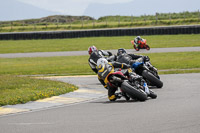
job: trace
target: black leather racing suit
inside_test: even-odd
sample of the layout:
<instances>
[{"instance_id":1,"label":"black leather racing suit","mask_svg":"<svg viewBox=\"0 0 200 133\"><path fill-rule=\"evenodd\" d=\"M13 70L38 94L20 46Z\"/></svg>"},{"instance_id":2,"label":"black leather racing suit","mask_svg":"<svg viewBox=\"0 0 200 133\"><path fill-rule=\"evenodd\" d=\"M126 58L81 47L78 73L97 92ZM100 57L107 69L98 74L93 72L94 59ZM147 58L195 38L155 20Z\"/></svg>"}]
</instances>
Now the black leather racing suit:
<instances>
[{"instance_id":1,"label":"black leather racing suit","mask_svg":"<svg viewBox=\"0 0 200 133\"><path fill-rule=\"evenodd\" d=\"M112 56L112 53L108 51L100 50L92 52L88 60L89 65L94 72L97 73L98 71L96 67L97 65L97 60L100 58L107 58L105 59L109 60L109 57Z\"/></svg>"},{"instance_id":2,"label":"black leather racing suit","mask_svg":"<svg viewBox=\"0 0 200 133\"><path fill-rule=\"evenodd\" d=\"M135 60L136 60L144 56L140 55L131 54L124 53L118 56L117 57L116 61L121 63L125 63L131 65L132 65L133 62L134 64Z\"/></svg>"}]
</instances>

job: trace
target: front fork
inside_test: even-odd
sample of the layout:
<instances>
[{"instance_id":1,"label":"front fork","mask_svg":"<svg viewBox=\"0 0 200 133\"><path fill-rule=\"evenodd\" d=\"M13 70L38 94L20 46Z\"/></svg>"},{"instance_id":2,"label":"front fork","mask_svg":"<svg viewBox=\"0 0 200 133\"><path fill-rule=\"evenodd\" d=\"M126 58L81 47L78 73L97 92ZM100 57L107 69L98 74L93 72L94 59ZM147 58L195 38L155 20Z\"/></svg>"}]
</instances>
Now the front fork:
<instances>
[{"instance_id":1,"label":"front fork","mask_svg":"<svg viewBox=\"0 0 200 133\"><path fill-rule=\"evenodd\" d=\"M146 82L142 80L141 83L136 83L136 86L141 89L148 95L150 94L149 88Z\"/></svg>"},{"instance_id":2,"label":"front fork","mask_svg":"<svg viewBox=\"0 0 200 133\"><path fill-rule=\"evenodd\" d=\"M143 87L144 86L145 91L149 96L150 93L149 88L145 82L144 81Z\"/></svg>"}]
</instances>

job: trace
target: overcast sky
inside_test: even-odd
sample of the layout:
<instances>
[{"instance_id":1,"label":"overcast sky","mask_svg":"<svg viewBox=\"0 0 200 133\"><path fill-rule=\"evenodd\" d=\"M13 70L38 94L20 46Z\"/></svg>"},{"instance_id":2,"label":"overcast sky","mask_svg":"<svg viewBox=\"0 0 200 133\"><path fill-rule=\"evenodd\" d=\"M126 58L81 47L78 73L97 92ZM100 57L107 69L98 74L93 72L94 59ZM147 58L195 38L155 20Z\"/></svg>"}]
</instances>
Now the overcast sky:
<instances>
[{"instance_id":1,"label":"overcast sky","mask_svg":"<svg viewBox=\"0 0 200 133\"><path fill-rule=\"evenodd\" d=\"M107 4L124 3L132 1L135 1L133 0L16 0L18 1L30 4L41 8L44 9L51 11L58 12L62 14L79 15L83 15L83 14L85 10L88 6L90 4L94 3Z\"/></svg>"},{"instance_id":2,"label":"overcast sky","mask_svg":"<svg viewBox=\"0 0 200 133\"><path fill-rule=\"evenodd\" d=\"M163 13L176 12L191 11L195 11L200 10L200 0L0 0L0 21L13 20L18 20L38 18L50 16L55 15L65 15L80 16L84 15L93 17L97 19L102 16L115 15L128 15L126 16L134 15L138 16L146 14L149 15L155 14L156 12Z\"/></svg>"}]
</instances>

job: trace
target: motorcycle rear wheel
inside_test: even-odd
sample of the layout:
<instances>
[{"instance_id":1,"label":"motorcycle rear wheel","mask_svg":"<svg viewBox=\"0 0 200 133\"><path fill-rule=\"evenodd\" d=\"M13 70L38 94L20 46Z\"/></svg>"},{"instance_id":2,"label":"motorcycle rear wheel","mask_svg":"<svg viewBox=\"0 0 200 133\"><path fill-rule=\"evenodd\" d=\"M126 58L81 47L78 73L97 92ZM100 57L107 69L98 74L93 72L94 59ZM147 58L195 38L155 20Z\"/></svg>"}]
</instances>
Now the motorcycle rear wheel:
<instances>
[{"instance_id":1,"label":"motorcycle rear wheel","mask_svg":"<svg viewBox=\"0 0 200 133\"><path fill-rule=\"evenodd\" d=\"M147 100L147 96L145 92L139 89L137 89L129 84L128 81L124 81L121 85L121 87L122 91L123 91L129 95L132 99L136 99L140 101L144 101Z\"/></svg>"},{"instance_id":2,"label":"motorcycle rear wheel","mask_svg":"<svg viewBox=\"0 0 200 133\"><path fill-rule=\"evenodd\" d=\"M163 86L163 82L159 79L156 77L151 73L146 70L145 70L142 72L142 76L147 79L147 80L158 88L162 88Z\"/></svg>"},{"instance_id":3,"label":"motorcycle rear wheel","mask_svg":"<svg viewBox=\"0 0 200 133\"><path fill-rule=\"evenodd\" d=\"M138 49L134 44L134 49L137 51L139 51L139 47Z\"/></svg>"}]
</instances>

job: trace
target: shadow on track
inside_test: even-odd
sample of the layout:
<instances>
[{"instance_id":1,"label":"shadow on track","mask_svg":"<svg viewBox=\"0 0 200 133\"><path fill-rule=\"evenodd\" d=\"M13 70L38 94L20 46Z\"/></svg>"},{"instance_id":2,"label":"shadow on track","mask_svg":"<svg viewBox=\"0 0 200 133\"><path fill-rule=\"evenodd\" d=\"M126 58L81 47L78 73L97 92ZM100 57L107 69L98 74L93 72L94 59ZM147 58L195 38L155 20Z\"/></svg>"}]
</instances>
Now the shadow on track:
<instances>
[{"instance_id":1,"label":"shadow on track","mask_svg":"<svg viewBox=\"0 0 200 133\"><path fill-rule=\"evenodd\" d=\"M121 100L119 99L115 101L95 101L90 103L96 103L109 104L122 103L137 103L142 101L134 100L132 99L128 101L124 100Z\"/></svg>"}]
</instances>

